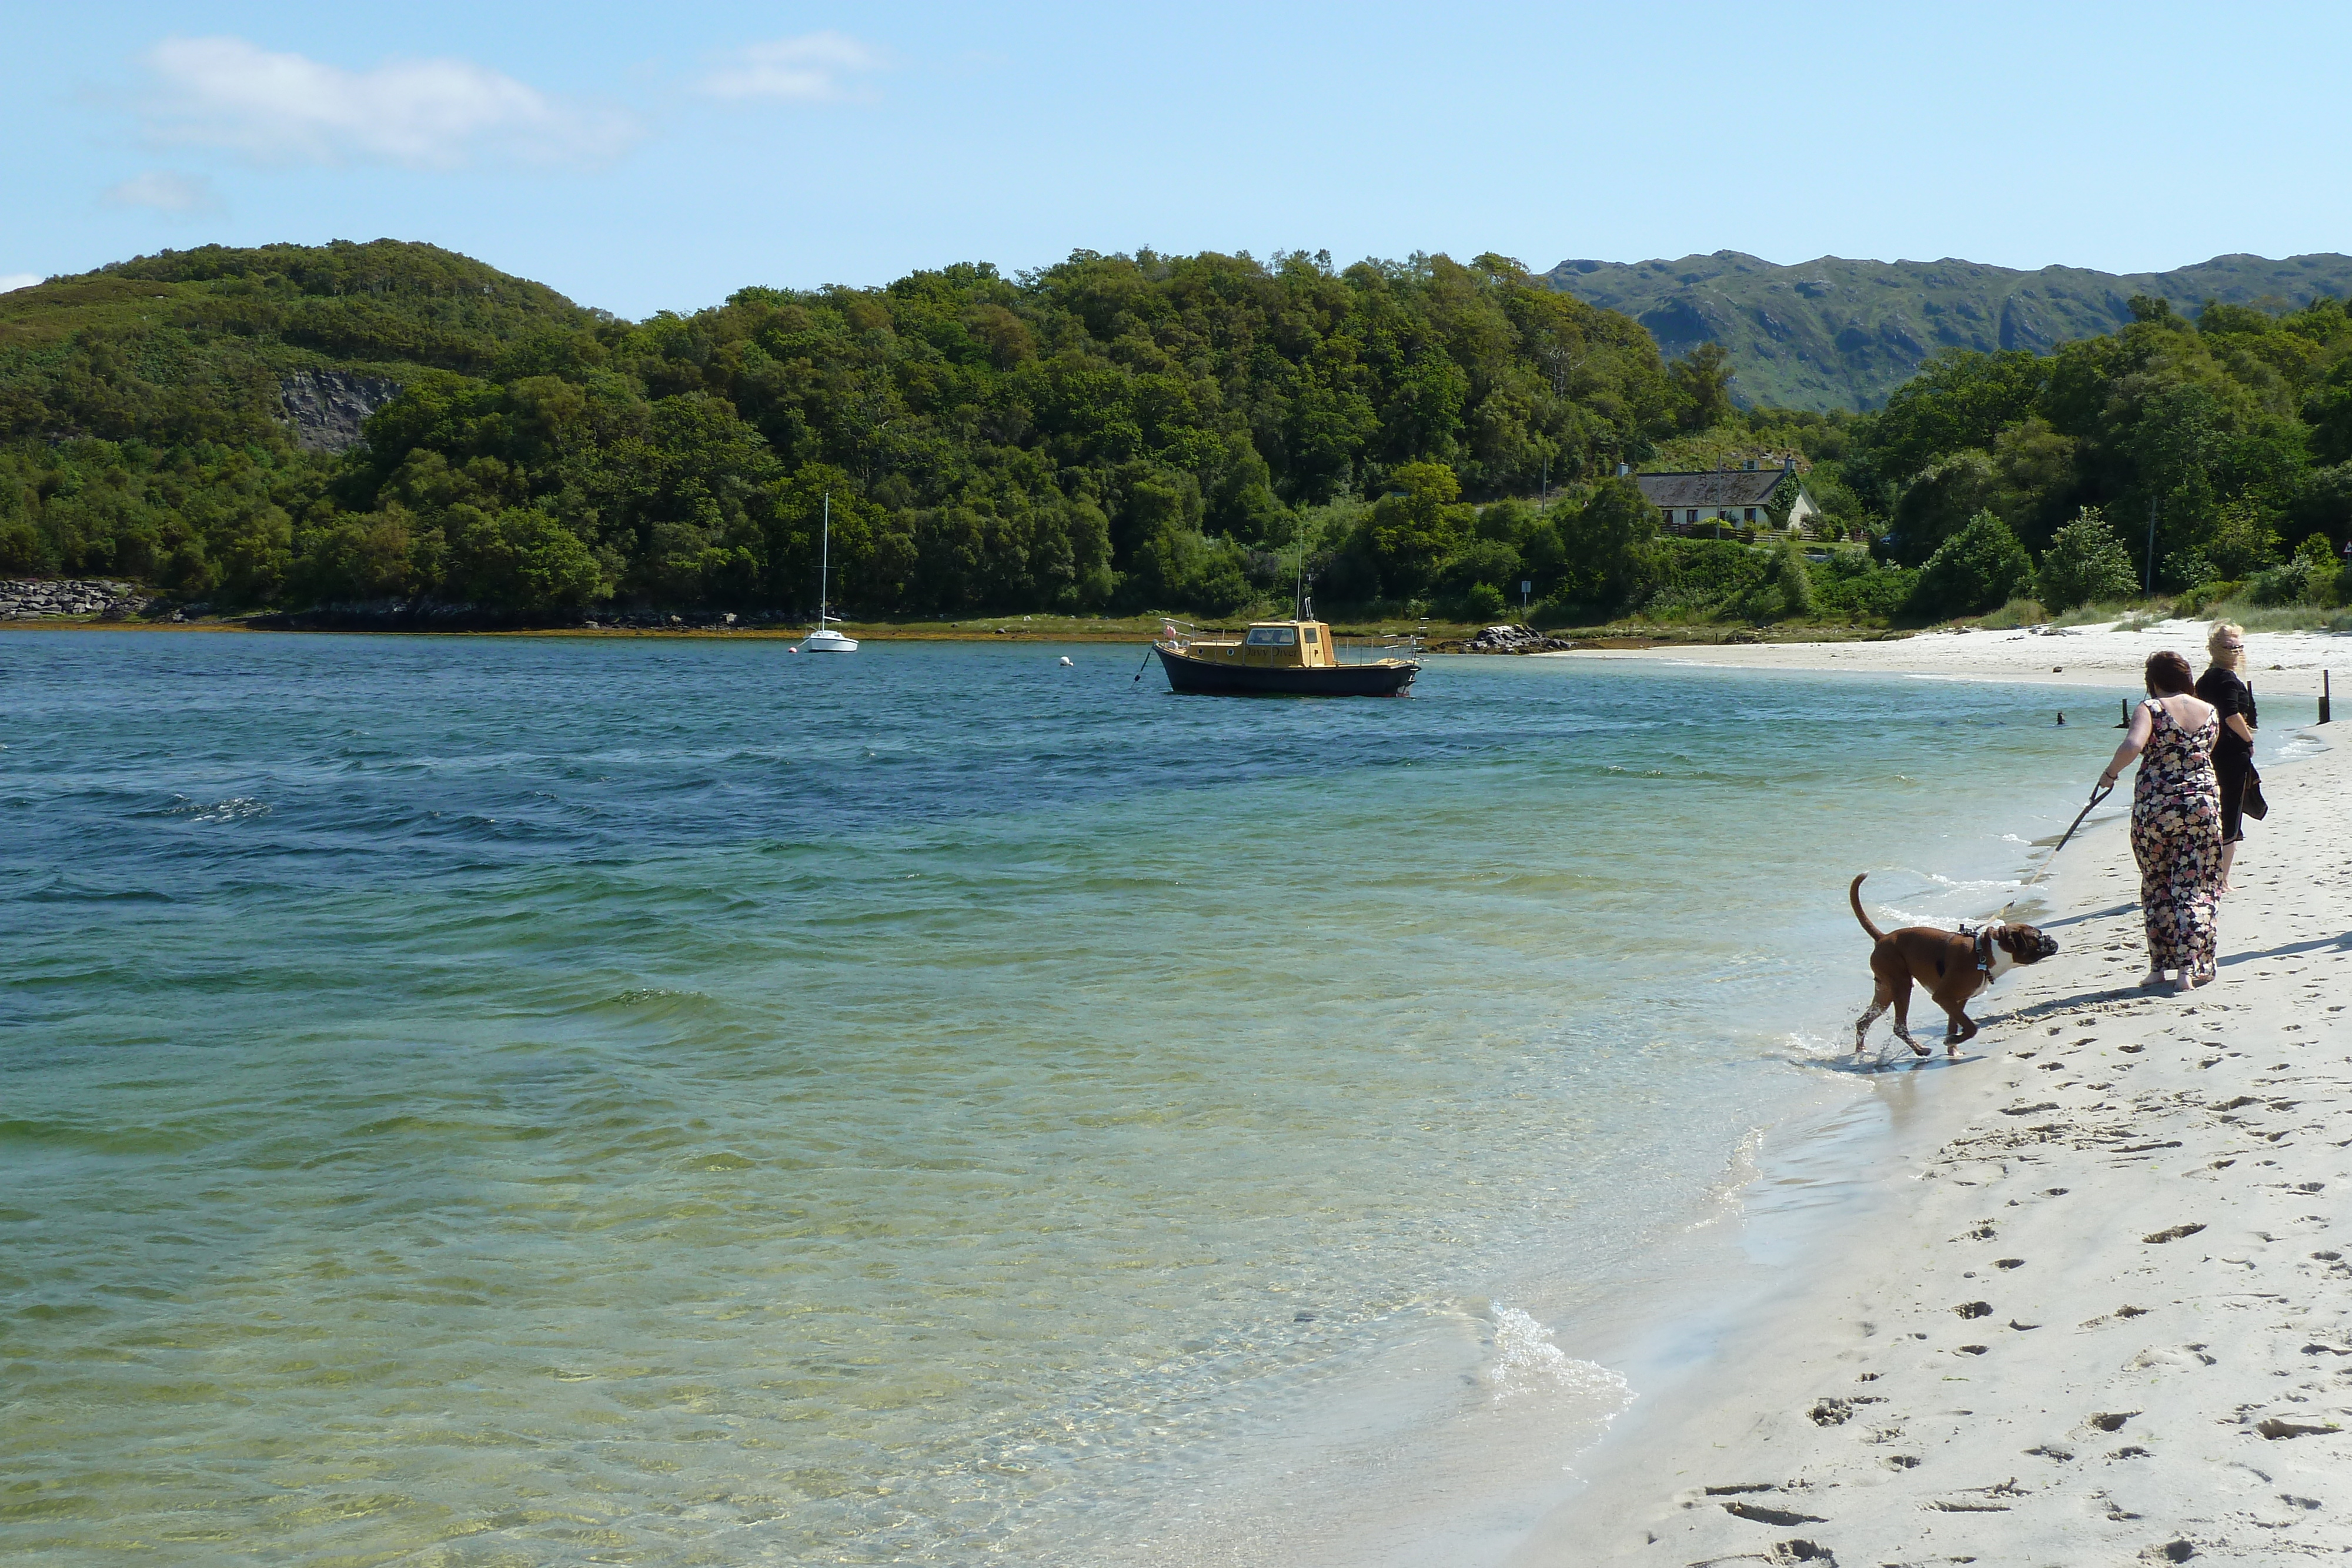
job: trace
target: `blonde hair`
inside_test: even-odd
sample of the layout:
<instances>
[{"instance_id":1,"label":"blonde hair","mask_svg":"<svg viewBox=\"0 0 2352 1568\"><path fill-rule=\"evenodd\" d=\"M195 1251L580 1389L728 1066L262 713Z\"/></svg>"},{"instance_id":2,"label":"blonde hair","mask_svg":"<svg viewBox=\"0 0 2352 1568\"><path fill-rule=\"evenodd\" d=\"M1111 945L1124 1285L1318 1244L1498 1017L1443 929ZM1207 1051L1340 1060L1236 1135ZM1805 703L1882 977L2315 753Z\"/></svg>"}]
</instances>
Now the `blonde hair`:
<instances>
[{"instance_id":1,"label":"blonde hair","mask_svg":"<svg viewBox=\"0 0 2352 1568\"><path fill-rule=\"evenodd\" d=\"M2233 622L2217 621L2212 624L2208 640L2208 650L2212 664L2216 666L2235 670L2242 667L2246 659L2246 653L2242 645L2244 632L2242 627ZM2236 650L2224 647L2224 639L2232 635L2239 637L2241 645Z\"/></svg>"}]
</instances>

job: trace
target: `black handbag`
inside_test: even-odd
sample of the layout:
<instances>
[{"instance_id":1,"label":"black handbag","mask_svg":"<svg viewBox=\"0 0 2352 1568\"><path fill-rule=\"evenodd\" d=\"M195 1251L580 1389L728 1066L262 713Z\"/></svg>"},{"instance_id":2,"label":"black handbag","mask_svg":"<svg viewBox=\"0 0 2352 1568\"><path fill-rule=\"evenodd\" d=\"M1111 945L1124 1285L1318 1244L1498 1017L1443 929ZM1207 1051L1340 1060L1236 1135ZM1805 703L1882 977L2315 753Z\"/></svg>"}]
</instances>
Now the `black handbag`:
<instances>
[{"instance_id":1,"label":"black handbag","mask_svg":"<svg viewBox=\"0 0 2352 1568\"><path fill-rule=\"evenodd\" d=\"M2267 816L2268 804L2262 792L2259 774L2250 764L2242 797L2242 815L2260 821Z\"/></svg>"}]
</instances>

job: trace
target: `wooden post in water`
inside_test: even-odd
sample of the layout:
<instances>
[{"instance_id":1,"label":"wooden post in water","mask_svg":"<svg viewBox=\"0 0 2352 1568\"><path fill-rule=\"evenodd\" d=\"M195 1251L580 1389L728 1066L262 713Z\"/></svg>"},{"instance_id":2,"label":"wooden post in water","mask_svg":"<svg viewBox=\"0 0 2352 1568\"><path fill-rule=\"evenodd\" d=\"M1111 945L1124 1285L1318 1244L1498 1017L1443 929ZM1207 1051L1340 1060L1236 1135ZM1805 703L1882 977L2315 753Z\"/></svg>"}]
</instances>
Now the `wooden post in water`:
<instances>
[{"instance_id":1,"label":"wooden post in water","mask_svg":"<svg viewBox=\"0 0 2352 1568\"><path fill-rule=\"evenodd\" d=\"M2130 715L2130 703L2128 698L2119 698L2119 705L2121 711L2121 720L2116 727L2128 729L2129 726Z\"/></svg>"},{"instance_id":2,"label":"wooden post in water","mask_svg":"<svg viewBox=\"0 0 2352 1568\"><path fill-rule=\"evenodd\" d=\"M2323 669L2323 689L2319 698L2317 723L2322 726L2331 722L2330 673Z\"/></svg>"}]
</instances>

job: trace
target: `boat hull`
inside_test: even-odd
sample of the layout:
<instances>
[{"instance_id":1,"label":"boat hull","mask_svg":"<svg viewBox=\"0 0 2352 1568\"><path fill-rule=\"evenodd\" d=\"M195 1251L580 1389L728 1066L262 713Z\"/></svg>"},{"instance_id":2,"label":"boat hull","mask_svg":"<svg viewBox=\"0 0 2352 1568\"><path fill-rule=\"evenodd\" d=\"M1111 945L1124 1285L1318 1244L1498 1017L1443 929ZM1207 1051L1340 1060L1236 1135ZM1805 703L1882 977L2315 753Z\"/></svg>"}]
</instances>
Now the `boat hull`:
<instances>
[{"instance_id":1,"label":"boat hull","mask_svg":"<svg viewBox=\"0 0 2352 1568\"><path fill-rule=\"evenodd\" d=\"M1420 668L1418 663L1392 661L1369 664L1347 664L1320 668L1289 668L1236 665L1194 658L1154 643L1173 692L1191 695L1361 696L1398 695L1407 692Z\"/></svg>"}]
</instances>

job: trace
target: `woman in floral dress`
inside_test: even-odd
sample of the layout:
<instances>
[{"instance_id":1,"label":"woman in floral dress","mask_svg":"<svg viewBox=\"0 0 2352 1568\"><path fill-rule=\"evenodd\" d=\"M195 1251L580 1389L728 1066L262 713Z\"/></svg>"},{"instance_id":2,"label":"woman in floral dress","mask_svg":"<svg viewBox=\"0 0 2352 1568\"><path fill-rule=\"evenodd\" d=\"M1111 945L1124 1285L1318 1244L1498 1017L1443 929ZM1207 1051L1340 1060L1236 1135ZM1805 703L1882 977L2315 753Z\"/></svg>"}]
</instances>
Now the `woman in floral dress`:
<instances>
[{"instance_id":1,"label":"woman in floral dress","mask_svg":"<svg viewBox=\"0 0 2352 1568\"><path fill-rule=\"evenodd\" d=\"M2142 877L2142 904L2151 968L2142 986L2159 986L2167 970L2178 971L2177 990L2186 992L2216 975L2216 911L2222 860L2221 800L2211 756L2220 727L2217 708L2193 695L2194 680L2188 662L2177 653L2162 652L2150 656L2145 668L2147 700L2134 715L2126 737L2099 781L2110 786L2136 757L2140 758L2132 814L2131 839Z\"/></svg>"}]
</instances>

